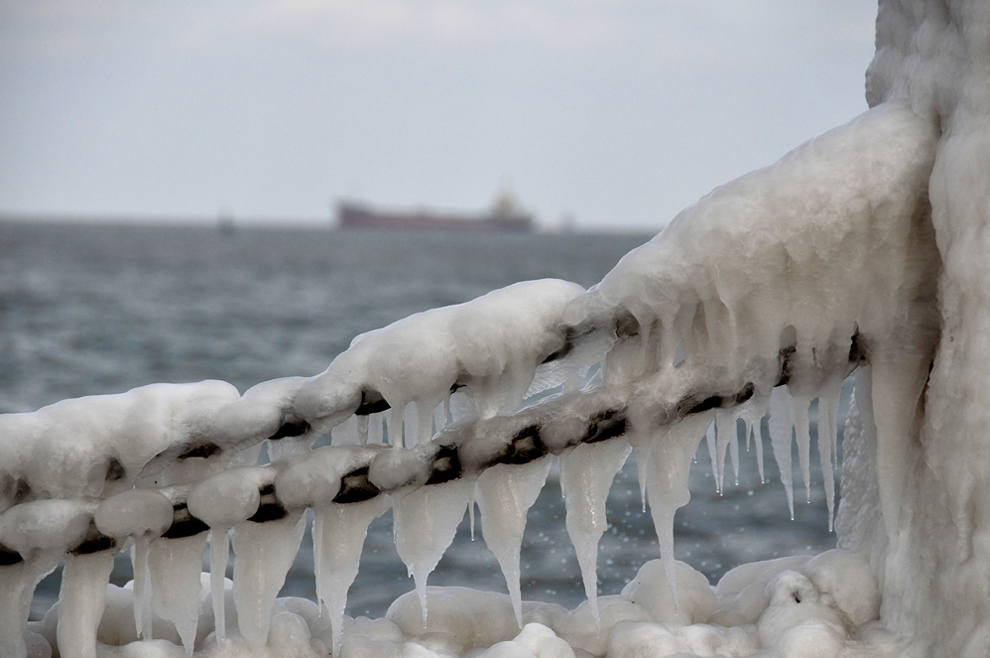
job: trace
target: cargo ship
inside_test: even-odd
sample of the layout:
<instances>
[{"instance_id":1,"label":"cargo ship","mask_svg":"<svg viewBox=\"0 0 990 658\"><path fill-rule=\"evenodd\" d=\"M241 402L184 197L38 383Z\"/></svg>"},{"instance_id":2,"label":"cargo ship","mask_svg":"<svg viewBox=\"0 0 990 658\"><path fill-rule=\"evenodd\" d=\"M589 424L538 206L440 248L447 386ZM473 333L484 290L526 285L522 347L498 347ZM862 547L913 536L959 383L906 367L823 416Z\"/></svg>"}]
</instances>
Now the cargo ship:
<instances>
[{"instance_id":1,"label":"cargo ship","mask_svg":"<svg viewBox=\"0 0 990 658\"><path fill-rule=\"evenodd\" d=\"M512 193L503 193L498 196L489 212L476 214L439 212L428 209L400 210L381 210L361 201L341 200L337 207L337 224L340 229L387 229L500 233L509 232L531 232L534 228L533 216L522 209Z\"/></svg>"}]
</instances>

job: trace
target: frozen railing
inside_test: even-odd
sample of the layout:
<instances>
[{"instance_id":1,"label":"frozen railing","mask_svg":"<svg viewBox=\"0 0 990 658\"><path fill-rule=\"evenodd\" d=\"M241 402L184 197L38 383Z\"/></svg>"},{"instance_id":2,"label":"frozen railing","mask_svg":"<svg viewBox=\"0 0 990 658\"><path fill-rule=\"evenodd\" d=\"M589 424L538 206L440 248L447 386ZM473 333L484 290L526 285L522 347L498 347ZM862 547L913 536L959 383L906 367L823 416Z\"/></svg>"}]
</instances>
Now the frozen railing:
<instances>
[{"instance_id":1,"label":"frozen railing","mask_svg":"<svg viewBox=\"0 0 990 658\"><path fill-rule=\"evenodd\" d=\"M118 395L66 400L33 413L0 416L0 654L26 655L25 626L34 586L64 560L57 629L61 656L94 655L114 553L131 547L134 569L132 613L136 637L151 638L154 617L170 621L190 656L201 624L200 570L209 543L214 641L222 645L228 631L224 576L232 534L235 548L233 599L239 633L250 646L265 646L278 590L301 542L305 509L313 509L316 593L332 624L332 655L339 655L344 604L369 523L392 506L398 552L415 579L425 629L427 610L426 582L476 495L487 539L506 576L518 625L525 621L518 582L519 550L526 514L546 480L550 455L558 455L570 537L576 547L594 623L598 624L595 565L609 485L631 450L635 450L675 602L679 580L672 552L674 511L688 501L687 472L701 439L712 442L716 480L724 482L726 453L737 464L737 418L752 432L769 408L769 433L792 511L791 444L796 441L804 485L809 487L809 407L819 400L819 458L827 475L835 462L836 415L841 381L866 362L880 395L864 398L876 427L876 479L884 522L895 528L910 425L938 335L934 288L940 262L928 222L927 185L936 141L932 128L903 105L887 103L801 147L773 166L727 184L681 214L663 233L628 255L592 290L552 279L516 284L462 305L429 311L358 337L319 377L264 381L243 394L222 381L150 385ZM825 476L830 523L833 516L832 477ZM256 465L264 440L272 463ZM311 446L329 434L331 445Z\"/></svg>"}]
</instances>

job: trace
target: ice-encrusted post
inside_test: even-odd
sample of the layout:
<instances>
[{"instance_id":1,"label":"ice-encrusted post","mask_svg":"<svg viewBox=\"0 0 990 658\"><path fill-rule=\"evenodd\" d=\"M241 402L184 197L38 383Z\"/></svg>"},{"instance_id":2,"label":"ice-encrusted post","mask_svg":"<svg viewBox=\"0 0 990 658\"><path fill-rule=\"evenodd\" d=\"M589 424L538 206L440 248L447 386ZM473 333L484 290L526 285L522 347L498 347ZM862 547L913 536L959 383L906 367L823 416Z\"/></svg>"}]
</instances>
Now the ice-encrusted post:
<instances>
[{"instance_id":1,"label":"ice-encrusted post","mask_svg":"<svg viewBox=\"0 0 990 658\"><path fill-rule=\"evenodd\" d=\"M990 445L988 439L990 408L985 398L990 387L990 195L990 3L980 0L938 2L881 0L877 24L877 52L867 74L867 98L871 105L901 98L940 130L929 188L932 224L943 267L939 282L941 334L919 414L908 414L898 429L907 445L899 464L898 496L884 504L884 516L891 507L895 524L887 529L862 523L846 529L845 543L871 549L883 580L883 616L888 625L915 638L929 656L990 656ZM874 399L890 386L914 386L929 373L878 374L874 365ZM866 489L869 485L868 459L846 460L843 488ZM910 353L892 358L911 359ZM868 515L858 511L861 522Z\"/></svg>"}]
</instances>

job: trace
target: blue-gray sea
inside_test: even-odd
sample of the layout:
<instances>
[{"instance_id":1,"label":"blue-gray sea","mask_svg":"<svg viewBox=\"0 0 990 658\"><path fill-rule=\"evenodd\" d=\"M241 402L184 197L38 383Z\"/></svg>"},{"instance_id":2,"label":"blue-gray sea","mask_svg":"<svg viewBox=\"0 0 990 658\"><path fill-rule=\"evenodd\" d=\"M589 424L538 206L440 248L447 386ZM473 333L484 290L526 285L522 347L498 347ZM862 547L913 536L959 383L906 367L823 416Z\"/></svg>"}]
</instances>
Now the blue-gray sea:
<instances>
[{"instance_id":1,"label":"blue-gray sea","mask_svg":"<svg viewBox=\"0 0 990 658\"><path fill-rule=\"evenodd\" d=\"M223 379L243 390L268 378L319 373L358 334L431 307L459 303L517 281L555 276L591 287L627 252L652 236L591 234L485 235L286 228L240 228L231 232L208 226L128 225L0 221L0 413L31 411L64 398L120 392L149 383ZM796 472L796 519L789 521L785 497L768 442L765 449L768 484L759 484L754 450L743 451L739 483L717 496L704 442L691 475L692 501L677 514L675 555L715 580L740 563L793 554L816 553L834 546L836 538L828 530L820 472L814 468L811 504L807 504ZM572 608L584 598L578 565L566 534L560 491L553 476L529 516L522 558L523 598L556 601ZM609 499L610 528L601 542L599 561L600 594L617 594L644 561L660 557L649 514L643 512L632 458L614 482ZM380 616L397 596L414 587L394 550L390 512L373 524L365 546L359 577L350 591L349 614ZM471 541L466 519L430 583L506 591L499 567L481 539ZM308 533L282 594L315 598ZM36 618L58 598L58 572L40 585L31 614ZM112 580L120 585L130 578L128 561L120 558Z\"/></svg>"}]
</instances>

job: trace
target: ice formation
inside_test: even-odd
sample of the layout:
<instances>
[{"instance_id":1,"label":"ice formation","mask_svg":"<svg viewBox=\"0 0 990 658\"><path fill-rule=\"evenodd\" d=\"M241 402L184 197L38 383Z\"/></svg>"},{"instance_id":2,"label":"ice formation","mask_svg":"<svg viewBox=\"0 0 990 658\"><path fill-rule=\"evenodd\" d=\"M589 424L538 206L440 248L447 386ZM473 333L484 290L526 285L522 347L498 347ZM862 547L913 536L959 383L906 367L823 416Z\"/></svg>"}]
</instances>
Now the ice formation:
<instances>
[{"instance_id":1,"label":"ice formation","mask_svg":"<svg viewBox=\"0 0 990 658\"><path fill-rule=\"evenodd\" d=\"M266 381L242 394L224 382L150 385L119 395L66 400L33 413L0 415L0 656L180 656L184 655L565 657L744 656L987 656L990 646L990 459L980 443L990 415L978 392L990 388L987 228L990 218L990 5L982 0L881 0L877 25L877 54L867 74L868 112L803 145L772 166L722 186L682 213L656 238L630 253L592 290L552 280L520 283L461 305L422 313L355 339L322 375ZM843 444L842 500L834 520L841 548L813 558L786 558L732 569L713 589L702 575L673 559L673 513L688 500L687 471L699 443L709 437L717 486L738 462L738 419L748 439L768 409L771 440L792 510L791 449L796 442L803 489L809 489L809 410L818 405L819 448L831 520L839 387L853 373L856 386ZM570 532L579 553L589 600L575 609L520 599L518 555L525 519L555 454L560 462ZM620 595L597 597L593 571L608 485L632 446L661 545L661 561L647 563ZM343 601L357 568L367 524L392 505L398 551L416 579L416 592L396 600L384 620L349 619ZM425 584L476 491L485 531L509 584L510 596ZM313 509L318 603L276 596L300 542L305 509ZM44 622L26 622L36 582L65 561L60 601ZM128 589L106 586L111 555L131 548L136 578ZM233 583L224 578L232 534L235 558ZM271 462L258 466L258 446L266 439ZM201 573L208 540L211 575ZM310 449L328 431L332 445Z\"/></svg>"}]
</instances>

